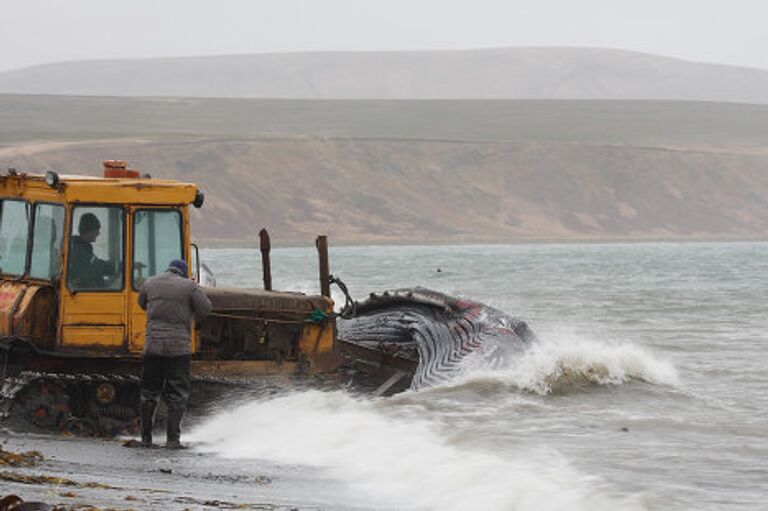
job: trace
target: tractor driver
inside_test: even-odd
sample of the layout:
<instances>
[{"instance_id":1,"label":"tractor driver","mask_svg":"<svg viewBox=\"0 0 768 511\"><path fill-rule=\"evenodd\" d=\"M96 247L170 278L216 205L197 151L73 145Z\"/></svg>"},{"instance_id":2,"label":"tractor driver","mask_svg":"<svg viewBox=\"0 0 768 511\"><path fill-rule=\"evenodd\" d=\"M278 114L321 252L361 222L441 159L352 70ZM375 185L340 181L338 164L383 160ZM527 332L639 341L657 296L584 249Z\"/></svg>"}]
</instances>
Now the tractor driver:
<instances>
[{"instance_id":1,"label":"tractor driver","mask_svg":"<svg viewBox=\"0 0 768 511\"><path fill-rule=\"evenodd\" d=\"M110 262L98 258L94 253L93 245L100 233L101 224L94 213L86 213L81 216L78 226L78 235L72 237L71 243L69 273L68 279L71 286L77 289L96 289L105 287L105 278L115 274L113 266Z\"/></svg>"}]
</instances>

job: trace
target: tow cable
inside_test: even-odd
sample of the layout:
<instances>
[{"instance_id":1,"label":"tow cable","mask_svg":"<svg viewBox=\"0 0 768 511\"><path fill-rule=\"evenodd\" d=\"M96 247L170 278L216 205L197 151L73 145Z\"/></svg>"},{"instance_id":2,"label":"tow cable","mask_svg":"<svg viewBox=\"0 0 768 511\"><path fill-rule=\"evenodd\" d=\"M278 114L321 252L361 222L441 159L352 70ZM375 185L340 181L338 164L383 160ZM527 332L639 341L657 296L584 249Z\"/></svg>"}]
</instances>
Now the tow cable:
<instances>
[{"instance_id":1,"label":"tow cable","mask_svg":"<svg viewBox=\"0 0 768 511\"><path fill-rule=\"evenodd\" d=\"M356 314L356 302L352 298L345 283L341 279L337 278L332 275L329 275L329 282L336 285L342 292L345 296L345 303L341 310L336 315L344 319L352 319Z\"/></svg>"}]
</instances>

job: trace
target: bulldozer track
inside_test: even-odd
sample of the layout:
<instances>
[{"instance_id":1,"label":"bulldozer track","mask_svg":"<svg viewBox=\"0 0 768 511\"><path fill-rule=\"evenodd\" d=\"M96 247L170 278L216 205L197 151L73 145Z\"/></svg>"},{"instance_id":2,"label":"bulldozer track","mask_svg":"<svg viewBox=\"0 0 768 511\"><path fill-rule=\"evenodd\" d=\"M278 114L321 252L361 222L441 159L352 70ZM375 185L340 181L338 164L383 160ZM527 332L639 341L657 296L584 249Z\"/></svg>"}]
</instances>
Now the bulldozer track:
<instances>
[{"instance_id":1,"label":"bulldozer track","mask_svg":"<svg viewBox=\"0 0 768 511\"><path fill-rule=\"evenodd\" d=\"M34 371L24 371L13 377L6 377L0 392L0 419L4 419L8 417L14 399L23 389L27 388L33 383L37 381L44 381L56 384L64 383L68 384L89 383L139 383L139 377L132 375L108 374L70 373L50 373Z\"/></svg>"},{"instance_id":2,"label":"bulldozer track","mask_svg":"<svg viewBox=\"0 0 768 511\"><path fill-rule=\"evenodd\" d=\"M90 373L52 373L37 371L24 371L12 376L6 376L0 389L0 421L14 420L46 430L66 431L77 434L113 436L119 434L134 433L138 424L138 409L140 377L132 374ZM281 379L279 384L262 377L218 377L206 375L190 377L190 385L199 389L220 389L246 389L255 388L267 393L274 393L286 383ZM106 404L99 404L93 398L92 390L99 384L111 384L123 398Z\"/></svg>"}]
</instances>

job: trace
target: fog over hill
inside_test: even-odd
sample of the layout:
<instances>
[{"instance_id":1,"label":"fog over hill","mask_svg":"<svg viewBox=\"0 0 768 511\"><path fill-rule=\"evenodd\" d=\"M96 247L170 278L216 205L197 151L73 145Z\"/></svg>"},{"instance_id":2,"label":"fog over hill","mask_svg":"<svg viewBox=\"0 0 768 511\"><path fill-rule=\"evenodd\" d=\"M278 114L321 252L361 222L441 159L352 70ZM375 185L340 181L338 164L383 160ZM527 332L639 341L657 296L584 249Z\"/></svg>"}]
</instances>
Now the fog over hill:
<instances>
[{"instance_id":1,"label":"fog over hill","mask_svg":"<svg viewBox=\"0 0 768 511\"><path fill-rule=\"evenodd\" d=\"M664 99L756 103L768 103L768 71L763 70L693 62L621 50L582 48L546 48L542 47L436 51L280 53L225 56L60 62L0 73L0 93L115 96L239 97L263 98L416 99L462 98L468 99Z\"/></svg>"}]
</instances>

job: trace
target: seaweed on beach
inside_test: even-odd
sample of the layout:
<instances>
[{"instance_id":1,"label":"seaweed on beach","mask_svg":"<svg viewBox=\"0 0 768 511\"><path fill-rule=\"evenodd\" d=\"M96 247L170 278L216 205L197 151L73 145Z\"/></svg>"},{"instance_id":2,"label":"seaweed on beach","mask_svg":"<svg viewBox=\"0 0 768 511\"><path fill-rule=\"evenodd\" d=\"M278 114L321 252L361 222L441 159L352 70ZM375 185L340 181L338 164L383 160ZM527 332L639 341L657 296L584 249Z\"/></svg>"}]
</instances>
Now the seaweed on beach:
<instances>
[{"instance_id":1,"label":"seaweed on beach","mask_svg":"<svg viewBox=\"0 0 768 511\"><path fill-rule=\"evenodd\" d=\"M60 477L41 475L31 475L8 471L0 471L0 481L5 481L26 484L38 485L43 484L81 488L100 489L107 489L120 490L120 488L96 482L80 482Z\"/></svg>"},{"instance_id":2,"label":"seaweed on beach","mask_svg":"<svg viewBox=\"0 0 768 511\"><path fill-rule=\"evenodd\" d=\"M36 450L18 453L11 451L2 450L4 449L0 445L0 466L29 467L37 465L43 458L42 454Z\"/></svg>"}]
</instances>

